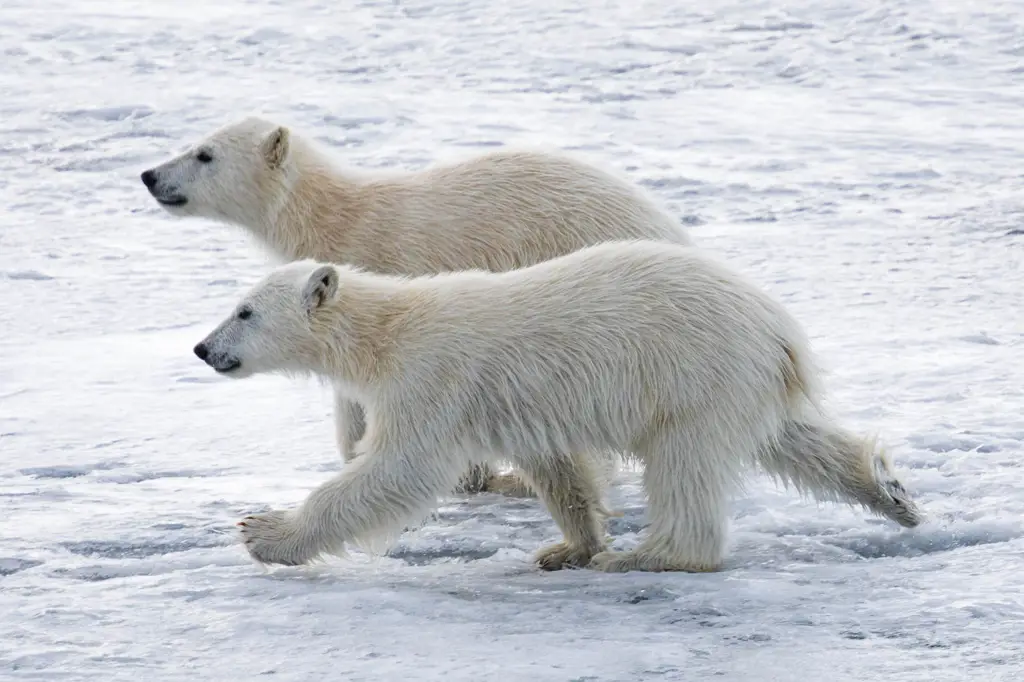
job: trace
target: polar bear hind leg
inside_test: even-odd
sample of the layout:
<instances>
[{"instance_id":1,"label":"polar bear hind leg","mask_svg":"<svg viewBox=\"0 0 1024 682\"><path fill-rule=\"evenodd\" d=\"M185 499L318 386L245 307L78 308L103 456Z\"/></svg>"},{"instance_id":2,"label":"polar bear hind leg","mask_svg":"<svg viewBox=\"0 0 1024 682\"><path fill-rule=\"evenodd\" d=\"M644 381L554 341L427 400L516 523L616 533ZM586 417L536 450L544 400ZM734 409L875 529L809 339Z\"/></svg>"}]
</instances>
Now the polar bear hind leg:
<instances>
[{"instance_id":1,"label":"polar bear hind leg","mask_svg":"<svg viewBox=\"0 0 1024 682\"><path fill-rule=\"evenodd\" d=\"M592 556L605 550L603 520L606 514L600 498L600 490L593 467L592 458L576 454L565 456L546 456L542 458L517 458L517 464L541 499L563 534L565 541L540 549L535 556L535 561L543 570L558 570L565 567L576 568L586 567Z\"/></svg>"},{"instance_id":2,"label":"polar bear hind leg","mask_svg":"<svg viewBox=\"0 0 1024 682\"><path fill-rule=\"evenodd\" d=\"M626 552L607 551L593 556L588 568L605 572L662 571L711 572L720 567L726 548L729 498L742 474L744 455L735 439L728 438L728 430L714 429L715 418L711 416L692 420L670 420L656 428L635 447L636 454L644 463L643 479L648 498L648 535L634 550Z\"/></svg>"},{"instance_id":3,"label":"polar bear hind leg","mask_svg":"<svg viewBox=\"0 0 1024 682\"><path fill-rule=\"evenodd\" d=\"M888 518L905 527L916 527L926 517L893 472L891 462L886 453L878 448L873 440L862 438L835 425L822 416L809 415L799 420L788 420L776 438L757 450L757 460L768 473L778 480L822 501L836 501L859 505L880 516Z\"/></svg>"}]
</instances>

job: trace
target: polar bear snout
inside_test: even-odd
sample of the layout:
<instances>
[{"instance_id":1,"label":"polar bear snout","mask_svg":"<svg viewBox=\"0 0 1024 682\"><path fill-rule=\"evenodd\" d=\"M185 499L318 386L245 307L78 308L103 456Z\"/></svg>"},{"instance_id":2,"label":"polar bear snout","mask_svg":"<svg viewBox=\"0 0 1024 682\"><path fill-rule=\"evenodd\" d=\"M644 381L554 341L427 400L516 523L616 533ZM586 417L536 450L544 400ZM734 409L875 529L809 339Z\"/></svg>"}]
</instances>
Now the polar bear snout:
<instances>
[{"instance_id":1,"label":"polar bear snout","mask_svg":"<svg viewBox=\"0 0 1024 682\"><path fill-rule=\"evenodd\" d=\"M209 360L206 362L217 372L222 374L233 373L241 367L241 363L239 360L230 358L226 356L220 356L220 358L217 362Z\"/></svg>"},{"instance_id":2,"label":"polar bear snout","mask_svg":"<svg viewBox=\"0 0 1024 682\"><path fill-rule=\"evenodd\" d=\"M141 180L148 190L158 203L166 207L178 207L183 206L188 202L187 197L180 193L176 187L168 187L166 182L161 182L161 177L156 169L149 169L141 173Z\"/></svg>"},{"instance_id":3,"label":"polar bear snout","mask_svg":"<svg viewBox=\"0 0 1024 682\"><path fill-rule=\"evenodd\" d=\"M241 361L225 353L212 353L205 342L201 342L193 348L194 354L219 373L229 373L241 367Z\"/></svg>"}]
</instances>

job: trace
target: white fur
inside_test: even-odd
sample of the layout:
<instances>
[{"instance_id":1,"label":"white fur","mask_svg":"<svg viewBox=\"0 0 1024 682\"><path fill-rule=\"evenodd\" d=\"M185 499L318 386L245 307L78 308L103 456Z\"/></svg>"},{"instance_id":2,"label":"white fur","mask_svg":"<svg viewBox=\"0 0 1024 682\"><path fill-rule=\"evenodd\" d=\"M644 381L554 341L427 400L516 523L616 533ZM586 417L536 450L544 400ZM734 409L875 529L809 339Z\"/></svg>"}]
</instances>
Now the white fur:
<instances>
[{"instance_id":1,"label":"white fur","mask_svg":"<svg viewBox=\"0 0 1024 682\"><path fill-rule=\"evenodd\" d=\"M889 462L864 441L836 427L818 408L815 376L803 331L780 304L733 272L694 249L647 241L596 245L531 267L503 273L467 271L430 277L404 278L361 272L351 267L303 261L277 268L252 289L239 306L253 313L248 320L229 319L202 341L200 354L213 366L237 378L263 372L308 373L327 378L368 408L368 430L356 447L361 454L335 478L317 489L297 511L256 515L243 520L243 533L250 555L265 563L302 564L351 542L388 535L429 511L479 453L511 459L526 473L565 534L565 542L542 551L537 559L544 568L587 565L602 570L715 570L725 551L728 497L753 463L817 496L857 503L910 527L921 520L916 507L891 473ZM590 461L577 453L602 450L626 453L643 461L650 523L647 537L633 553L605 552L601 506Z\"/></svg>"},{"instance_id":2,"label":"white fur","mask_svg":"<svg viewBox=\"0 0 1024 682\"><path fill-rule=\"evenodd\" d=\"M258 118L247 118L222 128L172 160L151 169L151 192L158 201L185 201L179 205L164 205L174 215L210 218L241 226L284 261L308 259L349 264L384 274L421 275L469 269L503 271L536 263L605 241L644 238L686 245L690 241L678 222L658 207L646 195L622 180L567 156L521 151L498 151L412 173L357 174L339 169L312 143L274 123ZM336 391L337 442L346 460L354 456L353 446L364 433L364 415L359 406ZM212 158L206 163L198 161L201 152Z\"/></svg>"}]
</instances>

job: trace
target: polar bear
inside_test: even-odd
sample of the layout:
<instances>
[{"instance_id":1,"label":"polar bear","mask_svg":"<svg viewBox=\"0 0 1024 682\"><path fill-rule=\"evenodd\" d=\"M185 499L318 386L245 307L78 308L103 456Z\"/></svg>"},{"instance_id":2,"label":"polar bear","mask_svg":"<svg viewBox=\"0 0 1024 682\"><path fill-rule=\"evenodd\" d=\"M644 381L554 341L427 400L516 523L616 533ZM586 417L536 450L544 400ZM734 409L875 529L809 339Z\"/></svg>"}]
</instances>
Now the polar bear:
<instances>
[{"instance_id":1,"label":"polar bear","mask_svg":"<svg viewBox=\"0 0 1024 682\"><path fill-rule=\"evenodd\" d=\"M526 151L497 151L411 173L359 174L339 169L316 145L277 123L251 116L224 127L176 157L142 173L142 181L156 201L173 215L208 218L240 226L284 261L311 259L353 265L380 273L412 276L467 269L507 270L529 265L604 241L640 238L690 244L686 230L641 190L612 175L568 156ZM365 431L363 408L336 390L336 429L339 448L346 460L354 456L354 445ZM457 488L463 492L494 490L524 494L515 477L496 476L488 469L472 468Z\"/></svg>"},{"instance_id":2,"label":"polar bear","mask_svg":"<svg viewBox=\"0 0 1024 682\"><path fill-rule=\"evenodd\" d=\"M563 532L564 542L541 550L535 559L543 569L588 566L601 571L714 571L724 558L729 497L749 465L758 465L776 477L818 497L855 503L910 528L920 523L922 513L893 474L889 460L870 443L836 426L821 408L813 362L803 330L779 303L731 270L693 248L642 240L595 245L536 265L501 273L471 271L407 278L364 272L351 266L299 261L275 269L246 294L232 314L193 349L196 355L220 373L236 379L270 371L330 378L344 394L367 406L368 428L356 448L361 454L293 511L277 511L245 517L241 532L251 557L268 564L298 565L342 550L345 544L390 537L405 524L421 519L479 454L512 460L528 478ZM604 513L590 460L578 453L604 450L621 452L642 460L650 523L646 538L632 552L606 552L602 520Z\"/></svg>"}]
</instances>

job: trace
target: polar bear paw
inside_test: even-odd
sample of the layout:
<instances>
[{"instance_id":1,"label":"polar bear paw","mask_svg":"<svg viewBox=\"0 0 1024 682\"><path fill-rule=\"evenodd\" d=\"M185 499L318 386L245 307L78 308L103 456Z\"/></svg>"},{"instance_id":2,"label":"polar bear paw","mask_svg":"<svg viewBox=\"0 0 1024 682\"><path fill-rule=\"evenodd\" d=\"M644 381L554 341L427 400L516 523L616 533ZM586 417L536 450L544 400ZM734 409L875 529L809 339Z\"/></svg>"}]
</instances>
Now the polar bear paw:
<instances>
[{"instance_id":1,"label":"polar bear paw","mask_svg":"<svg viewBox=\"0 0 1024 682\"><path fill-rule=\"evenodd\" d=\"M536 497L536 494L527 482L515 473L502 473L492 475L486 480L482 491L495 493L510 497L516 497L531 498Z\"/></svg>"},{"instance_id":2,"label":"polar bear paw","mask_svg":"<svg viewBox=\"0 0 1024 682\"><path fill-rule=\"evenodd\" d=\"M606 551L594 555L587 566L588 569L610 573L623 573L633 571L660 572L668 571L691 572L713 572L718 570L718 566L668 557L655 553L634 550L626 552Z\"/></svg>"},{"instance_id":3,"label":"polar bear paw","mask_svg":"<svg viewBox=\"0 0 1024 682\"><path fill-rule=\"evenodd\" d=\"M288 566L296 566L306 563L314 558L315 552L311 551L303 542L293 513L284 511L271 511L266 513L247 516L238 523L245 546L251 557L262 564L278 564Z\"/></svg>"},{"instance_id":4,"label":"polar bear paw","mask_svg":"<svg viewBox=\"0 0 1024 682\"><path fill-rule=\"evenodd\" d=\"M586 567L595 551L579 547L571 546L564 542L560 542L543 548L536 553L534 560L542 570L549 571L560 570L564 568L581 568Z\"/></svg>"}]
</instances>

